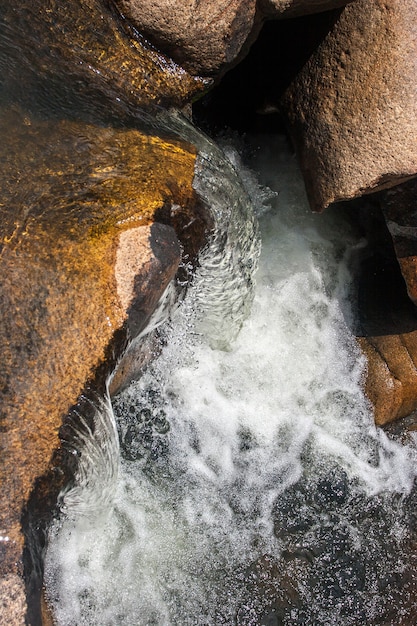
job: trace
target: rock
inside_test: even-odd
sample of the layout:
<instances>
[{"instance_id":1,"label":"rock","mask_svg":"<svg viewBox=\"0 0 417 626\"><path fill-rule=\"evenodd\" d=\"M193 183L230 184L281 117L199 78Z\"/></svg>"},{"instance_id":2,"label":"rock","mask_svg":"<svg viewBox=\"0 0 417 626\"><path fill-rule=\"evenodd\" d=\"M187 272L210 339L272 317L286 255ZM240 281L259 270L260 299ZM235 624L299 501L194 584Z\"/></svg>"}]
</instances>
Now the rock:
<instances>
[{"instance_id":1,"label":"rock","mask_svg":"<svg viewBox=\"0 0 417 626\"><path fill-rule=\"evenodd\" d=\"M84 107L89 114L91 107L100 107L106 111L134 108L159 104L182 107L207 88L208 81L191 75L130 31L125 33L116 13L110 10L109 4L100 0L69 0L64 3L57 1L25 0L18 5L11 0L7 0L0 5L0 73L5 92L21 100L26 98L28 106L33 106L33 98L50 108L54 100L58 115L71 110L75 103Z\"/></svg>"},{"instance_id":2,"label":"rock","mask_svg":"<svg viewBox=\"0 0 417 626\"><path fill-rule=\"evenodd\" d=\"M285 92L282 103L301 163L311 207L316 211L321 211L332 203L393 186L417 174L417 149L416 138L417 100L415 86L417 47L415 25L417 17L417 6L414 0L358 0L346 6L321 43Z\"/></svg>"},{"instance_id":3,"label":"rock","mask_svg":"<svg viewBox=\"0 0 417 626\"><path fill-rule=\"evenodd\" d=\"M226 126L236 130L240 133L255 132L277 133L281 134L285 132L285 120L280 111L280 102L283 94L328 32L335 19L335 13L340 14L339 10L287 19L287 13L277 14L274 19L268 15L256 40L251 46L250 52L222 77L221 83L193 105L193 114L198 123L211 132L221 132ZM287 9L292 6L288 2Z\"/></svg>"},{"instance_id":4,"label":"rock","mask_svg":"<svg viewBox=\"0 0 417 626\"><path fill-rule=\"evenodd\" d=\"M55 456L60 444L58 432L64 417L85 389L96 386L107 378L129 340L142 330L179 265L180 250L175 232L171 226L153 222L155 211L174 207L188 212L190 222L196 195L192 187L196 151L190 144L159 139L135 128L113 128L76 121L40 120L19 112L14 107L0 114L1 201L1 262L0 305L2 320L0 331L1 360L0 371L1 414L0 499L0 585L14 585L26 567L26 582L32 593L38 592L36 555L38 549L33 544L40 522L28 503L34 490L48 500L50 490L59 490L66 478ZM34 498L35 506L41 510L40 498ZM22 617L6 623L25 623Z\"/></svg>"},{"instance_id":5,"label":"rock","mask_svg":"<svg viewBox=\"0 0 417 626\"><path fill-rule=\"evenodd\" d=\"M154 1L134 0L116 0L116 4L121 14L156 45L183 67L192 73L212 76L220 74L236 60L249 38L252 40L259 30L261 23L256 14L256 0L208 0L202 3L191 0L158 0Z\"/></svg>"},{"instance_id":6,"label":"rock","mask_svg":"<svg viewBox=\"0 0 417 626\"><path fill-rule=\"evenodd\" d=\"M406 334L379 336L359 338L359 342L368 362L365 389L367 395L374 407L374 417L376 425L384 425L391 422L409 415L417 408L417 330Z\"/></svg>"},{"instance_id":7,"label":"rock","mask_svg":"<svg viewBox=\"0 0 417 626\"><path fill-rule=\"evenodd\" d=\"M413 179L386 192L383 196L381 205L393 242L398 261L407 287L408 294L413 303L417 305L417 180Z\"/></svg>"},{"instance_id":8,"label":"rock","mask_svg":"<svg viewBox=\"0 0 417 626\"><path fill-rule=\"evenodd\" d=\"M286 560L282 558L277 559L268 554L264 554L251 564L245 573L245 583L246 589L245 598L238 610L236 618L236 623L246 626L253 624L265 625L272 624L285 624L290 617L291 613L301 604L302 591L312 565L301 556L297 555L288 556Z\"/></svg>"},{"instance_id":9,"label":"rock","mask_svg":"<svg viewBox=\"0 0 417 626\"><path fill-rule=\"evenodd\" d=\"M155 45L192 74L207 76L218 78L245 56L258 34L265 19L273 19L296 16L328 10L345 5L348 0L261 0L257 4L256 0L211 0L201 3L194 0L158 0L154 2L147 0L114 0L123 19L127 20L136 29L152 41Z\"/></svg>"}]
</instances>

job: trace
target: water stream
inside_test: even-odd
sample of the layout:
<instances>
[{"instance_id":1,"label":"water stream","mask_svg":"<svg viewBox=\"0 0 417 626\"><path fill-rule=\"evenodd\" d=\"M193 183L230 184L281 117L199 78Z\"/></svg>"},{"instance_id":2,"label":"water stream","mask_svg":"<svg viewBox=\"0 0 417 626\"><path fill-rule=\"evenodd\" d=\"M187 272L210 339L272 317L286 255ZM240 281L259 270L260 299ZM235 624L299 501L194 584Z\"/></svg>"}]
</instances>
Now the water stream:
<instances>
[{"instance_id":1,"label":"water stream","mask_svg":"<svg viewBox=\"0 0 417 626\"><path fill-rule=\"evenodd\" d=\"M66 514L54 525L46 561L46 581L58 625L237 625L276 624L304 625L411 624L414 594L411 505L417 462L415 446L395 443L373 425L372 414L361 388L365 364L352 334L351 264L363 242L352 226L336 214L317 216L310 214L295 160L281 137L263 140L262 150L252 154L252 167L259 172L259 182L240 163L235 151L226 147L226 170L232 161L244 183L233 191L227 181L223 209L218 208L219 230L210 248L204 251L193 287L169 320L157 331L162 352L141 377L112 402L122 456L112 505L91 496L91 489L100 494L100 479L95 486L82 477L75 491L63 495ZM211 172L197 183L222 202L222 169ZM259 216L262 250L257 269L259 248L256 222L248 215L248 202ZM221 222L233 196L238 209L225 227ZM252 301L252 275L257 282Z\"/></svg>"}]
</instances>

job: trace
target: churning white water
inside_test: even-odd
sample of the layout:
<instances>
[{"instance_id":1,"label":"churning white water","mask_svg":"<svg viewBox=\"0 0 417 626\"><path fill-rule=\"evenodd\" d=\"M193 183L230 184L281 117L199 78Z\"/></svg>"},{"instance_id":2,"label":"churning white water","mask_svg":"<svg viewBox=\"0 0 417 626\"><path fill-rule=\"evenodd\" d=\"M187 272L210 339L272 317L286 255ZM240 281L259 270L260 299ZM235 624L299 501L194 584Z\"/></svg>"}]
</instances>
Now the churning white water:
<instances>
[{"instance_id":1,"label":"churning white water","mask_svg":"<svg viewBox=\"0 0 417 626\"><path fill-rule=\"evenodd\" d=\"M252 175L236 162L260 218L262 248L252 309L237 337L231 312L220 318L238 260L225 265L218 249L205 251L195 285L160 333L162 352L140 379L114 400L122 459L113 506L93 507L86 516L83 505L68 513L53 529L46 561L46 578L49 596L59 625L231 625L282 624L341 625L401 623L401 615L409 616L413 580L407 553L409 534L406 506L415 476L415 449L394 443L373 426L372 415L360 387L365 365L350 330L350 260L363 243L347 222L335 215L315 216L310 213L294 159L281 139L265 142L254 162L262 181L276 194L258 188ZM256 227L245 247L252 259L244 258L245 272L257 265ZM238 319L240 327L242 305L234 304ZM221 341L216 333L216 319L222 328Z\"/></svg>"}]
</instances>

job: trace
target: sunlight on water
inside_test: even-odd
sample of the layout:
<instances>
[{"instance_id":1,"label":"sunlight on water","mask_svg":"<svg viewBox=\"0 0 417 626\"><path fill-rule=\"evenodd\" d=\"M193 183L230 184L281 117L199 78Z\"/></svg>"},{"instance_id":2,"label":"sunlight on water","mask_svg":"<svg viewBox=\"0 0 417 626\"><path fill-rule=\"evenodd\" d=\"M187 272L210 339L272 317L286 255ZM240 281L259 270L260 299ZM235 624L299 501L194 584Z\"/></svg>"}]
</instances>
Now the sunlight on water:
<instances>
[{"instance_id":1,"label":"sunlight on water","mask_svg":"<svg viewBox=\"0 0 417 626\"><path fill-rule=\"evenodd\" d=\"M260 188L232 150L225 149L239 169L260 216L262 247L252 310L234 342L224 334L228 323L232 338L237 334L230 315L218 334L216 326L229 291L237 301L230 309L242 314L237 295L257 261L257 244L243 243L254 259L244 258L244 267L232 249L220 255L218 242L203 254L203 265L194 286L162 332L163 352L140 379L114 400L122 459L113 509L104 507L87 517L76 512L59 522L53 532L45 566L49 595L59 624L67 625L310 624L348 625L393 623L390 611L406 612L412 589L412 564L407 553L408 519L405 504L415 479L415 450L392 442L373 426L372 415L361 390L365 364L350 330L350 261L363 243L351 227L334 215L314 216L309 211L294 160L280 138L266 144L252 160L262 180L275 194ZM239 225L235 232L250 235Z\"/></svg>"}]
</instances>

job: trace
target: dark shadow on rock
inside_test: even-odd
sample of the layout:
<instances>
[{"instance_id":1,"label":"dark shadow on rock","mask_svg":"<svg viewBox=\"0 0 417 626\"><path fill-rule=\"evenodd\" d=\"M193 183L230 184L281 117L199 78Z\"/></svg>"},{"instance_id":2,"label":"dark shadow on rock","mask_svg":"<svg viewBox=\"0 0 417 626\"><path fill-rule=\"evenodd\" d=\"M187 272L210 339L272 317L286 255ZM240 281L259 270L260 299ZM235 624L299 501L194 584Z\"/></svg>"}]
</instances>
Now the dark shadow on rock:
<instances>
[{"instance_id":1,"label":"dark shadow on rock","mask_svg":"<svg viewBox=\"0 0 417 626\"><path fill-rule=\"evenodd\" d=\"M279 112L279 102L285 90L307 61L312 52L319 46L341 13L341 8L323 13L289 19L270 21L265 23L257 39L244 59L224 76L219 85L194 104L193 112L196 123L209 132L218 132L226 127L242 132L278 132L283 130L284 123Z\"/></svg>"},{"instance_id":2,"label":"dark shadow on rock","mask_svg":"<svg viewBox=\"0 0 417 626\"><path fill-rule=\"evenodd\" d=\"M350 214L357 223L367 241L367 245L361 252L355 272L356 276L354 287L355 298L357 302L358 325L355 329L356 335L361 337L401 334L417 331L417 309L408 296L406 287L395 252L392 240L379 204L379 198L377 194L372 200L368 198L362 198L345 203L340 203L340 208L348 208Z\"/></svg>"}]
</instances>

